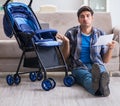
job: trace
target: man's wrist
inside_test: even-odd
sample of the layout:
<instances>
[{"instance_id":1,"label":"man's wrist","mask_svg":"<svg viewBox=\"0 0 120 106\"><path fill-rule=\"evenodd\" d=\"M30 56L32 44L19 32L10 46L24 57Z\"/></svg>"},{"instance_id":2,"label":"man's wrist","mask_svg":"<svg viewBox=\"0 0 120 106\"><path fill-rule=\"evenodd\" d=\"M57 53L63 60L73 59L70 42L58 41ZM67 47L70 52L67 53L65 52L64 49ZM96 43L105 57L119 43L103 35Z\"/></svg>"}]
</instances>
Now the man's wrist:
<instances>
[{"instance_id":1,"label":"man's wrist","mask_svg":"<svg viewBox=\"0 0 120 106\"><path fill-rule=\"evenodd\" d=\"M109 51L112 51L114 49L112 48L108 48Z\"/></svg>"},{"instance_id":2,"label":"man's wrist","mask_svg":"<svg viewBox=\"0 0 120 106\"><path fill-rule=\"evenodd\" d=\"M64 37L63 42L65 44L69 44L69 39L66 37Z\"/></svg>"}]
</instances>

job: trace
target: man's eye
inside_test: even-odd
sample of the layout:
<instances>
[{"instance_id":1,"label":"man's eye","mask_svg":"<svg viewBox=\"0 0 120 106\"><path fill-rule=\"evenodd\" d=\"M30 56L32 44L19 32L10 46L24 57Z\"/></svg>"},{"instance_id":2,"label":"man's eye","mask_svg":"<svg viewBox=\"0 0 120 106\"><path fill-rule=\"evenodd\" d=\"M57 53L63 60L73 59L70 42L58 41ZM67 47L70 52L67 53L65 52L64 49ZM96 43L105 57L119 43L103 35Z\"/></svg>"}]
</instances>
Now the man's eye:
<instances>
[{"instance_id":1,"label":"man's eye","mask_svg":"<svg viewBox=\"0 0 120 106\"><path fill-rule=\"evenodd\" d=\"M80 16L80 18L84 18L84 16Z\"/></svg>"},{"instance_id":2,"label":"man's eye","mask_svg":"<svg viewBox=\"0 0 120 106\"><path fill-rule=\"evenodd\" d=\"M87 17L90 17L90 15L87 15Z\"/></svg>"}]
</instances>

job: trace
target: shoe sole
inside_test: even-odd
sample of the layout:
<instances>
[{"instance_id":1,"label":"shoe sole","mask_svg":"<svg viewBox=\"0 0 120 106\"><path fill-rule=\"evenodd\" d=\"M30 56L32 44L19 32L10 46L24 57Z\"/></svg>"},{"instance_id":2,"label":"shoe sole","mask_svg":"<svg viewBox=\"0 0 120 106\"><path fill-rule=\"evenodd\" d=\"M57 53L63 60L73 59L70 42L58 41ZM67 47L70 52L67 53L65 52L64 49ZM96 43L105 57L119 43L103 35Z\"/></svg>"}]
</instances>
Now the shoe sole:
<instances>
[{"instance_id":1,"label":"shoe sole","mask_svg":"<svg viewBox=\"0 0 120 106\"><path fill-rule=\"evenodd\" d=\"M99 89L100 75L100 69L98 65L97 64L93 64L91 73L92 73L93 80L92 78L93 81L92 86L95 91L97 91Z\"/></svg>"},{"instance_id":2,"label":"shoe sole","mask_svg":"<svg viewBox=\"0 0 120 106\"><path fill-rule=\"evenodd\" d=\"M110 94L110 90L108 84L109 86L109 80L110 82L109 76L107 72L103 72L102 77L101 75L100 86L100 90L102 94L102 95L106 97L107 96Z\"/></svg>"}]
</instances>

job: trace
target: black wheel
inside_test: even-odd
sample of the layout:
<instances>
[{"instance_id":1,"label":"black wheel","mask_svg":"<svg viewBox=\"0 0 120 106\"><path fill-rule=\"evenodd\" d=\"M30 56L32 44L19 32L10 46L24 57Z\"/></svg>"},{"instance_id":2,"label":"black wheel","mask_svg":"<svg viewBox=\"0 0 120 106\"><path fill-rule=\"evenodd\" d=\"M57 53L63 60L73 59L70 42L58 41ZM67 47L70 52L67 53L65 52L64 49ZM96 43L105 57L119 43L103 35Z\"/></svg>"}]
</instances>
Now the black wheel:
<instances>
[{"instance_id":1,"label":"black wheel","mask_svg":"<svg viewBox=\"0 0 120 106\"><path fill-rule=\"evenodd\" d=\"M6 80L7 84L11 86L12 84L13 86L14 80L14 79L12 75L7 75Z\"/></svg>"},{"instance_id":2,"label":"black wheel","mask_svg":"<svg viewBox=\"0 0 120 106\"><path fill-rule=\"evenodd\" d=\"M34 82L35 80L36 82L37 76L36 72L30 72L29 76L30 80Z\"/></svg>"},{"instance_id":3,"label":"black wheel","mask_svg":"<svg viewBox=\"0 0 120 106\"><path fill-rule=\"evenodd\" d=\"M52 87L51 89L55 88L56 84L55 80L51 78L47 78L51 81Z\"/></svg>"},{"instance_id":4,"label":"black wheel","mask_svg":"<svg viewBox=\"0 0 120 106\"><path fill-rule=\"evenodd\" d=\"M49 91L52 87L52 84L50 80L48 79L46 79L42 81L42 87L45 91Z\"/></svg>"},{"instance_id":5,"label":"black wheel","mask_svg":"<svg viewBox=\"0 0 120 106\"><path fill-rule=\"evenodd\" d=\"M63 81L65 85L65 86L70 87L75 83L75 80L73 76L71 74L70 76L66 76Z\"/></svg>"},{"instance_id":6,"label":"black wheel","mask_svg":"<svg viewBox=\"0 0 120 106\"><path fill-rule=\"evenodd\" d=\"M21 81L21 77L17 74L15 74L14 77L14 82L16 85L20 85L19 84Z\"/></svg>"},{"instance_id":7,"label":"black wheel","mask_svg":"<svg viewBox=\"0 0 120 106\"><path fill-rule=\"evenodd\" d=\"M43 79L43 73L41 72L37 72L37 80L39 81Z\"/></svg>"}]
</instances>

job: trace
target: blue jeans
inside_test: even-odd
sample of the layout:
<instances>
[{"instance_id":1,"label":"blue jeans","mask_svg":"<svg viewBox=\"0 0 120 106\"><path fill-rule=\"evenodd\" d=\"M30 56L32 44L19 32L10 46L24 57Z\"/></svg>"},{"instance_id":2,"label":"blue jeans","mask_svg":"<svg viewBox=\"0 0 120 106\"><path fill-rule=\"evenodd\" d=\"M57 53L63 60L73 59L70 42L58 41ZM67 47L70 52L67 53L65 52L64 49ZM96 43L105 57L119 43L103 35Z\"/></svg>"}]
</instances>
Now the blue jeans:
<instances>
[{"instance_id":1,"label":"blue jeans","mask_svg":"<svg viewBox=\"0 0 120 106\"><path fill-rule=\"evenodd\" d=\"M92 73L91 75L92 64L87 64L85 65L89 68L86 70L87 69L77 68L73 69L72 73L75 78L77 83L81 85L90 93L94 95L95 95L96 90L95 92L94 89L92 87ZM107 71L106 70L104 66L100 66L100 68L101 72Z\"/></svg>"}]
</instances>

